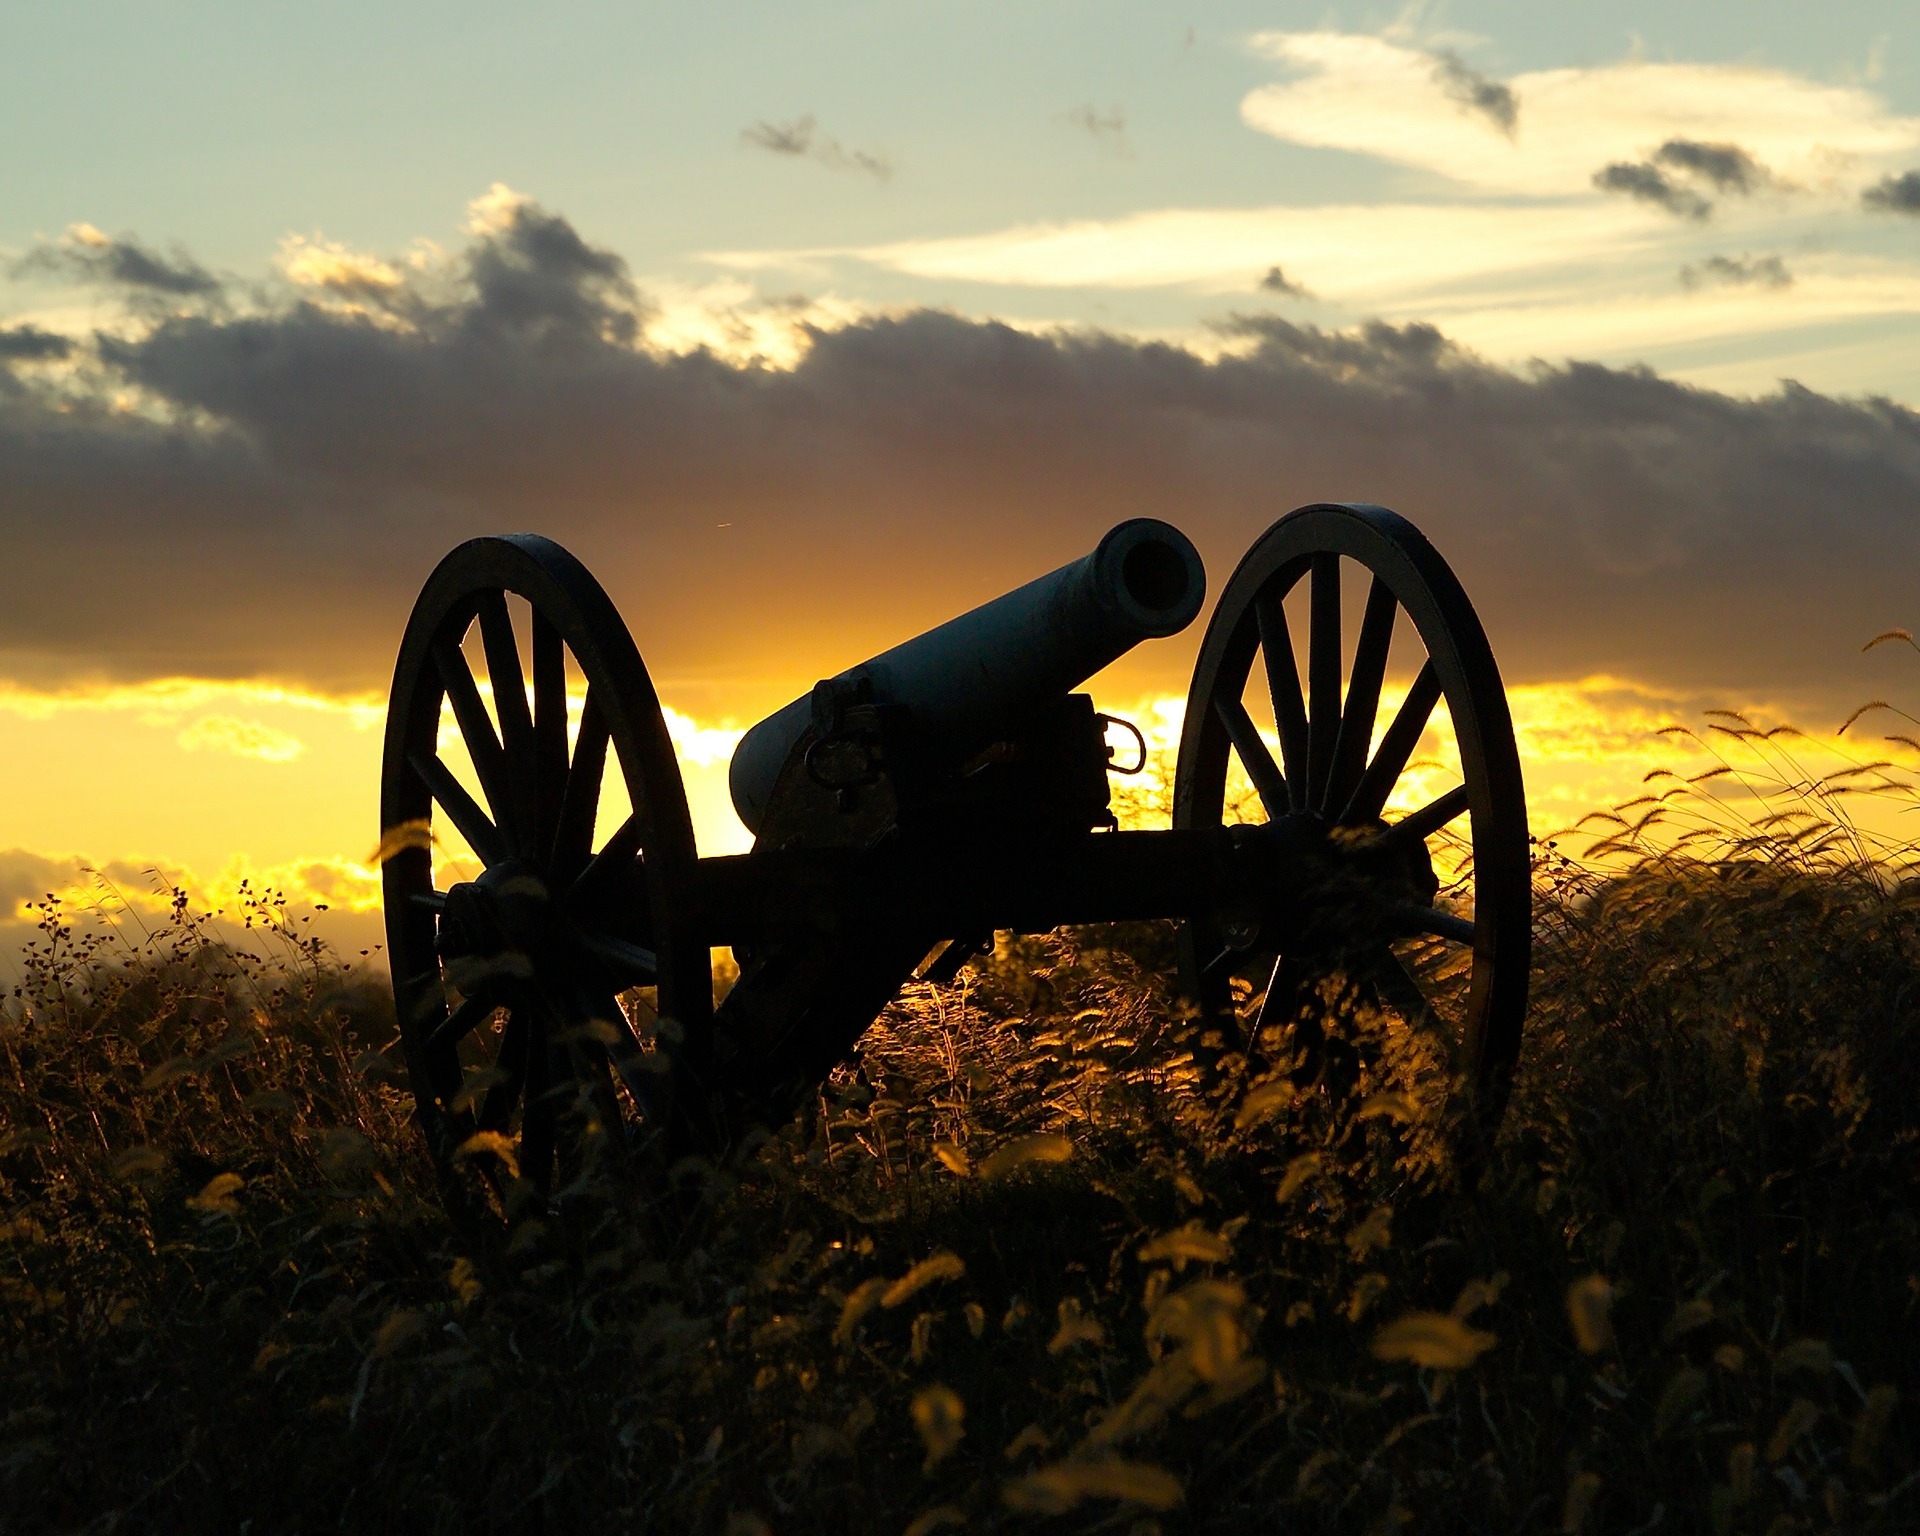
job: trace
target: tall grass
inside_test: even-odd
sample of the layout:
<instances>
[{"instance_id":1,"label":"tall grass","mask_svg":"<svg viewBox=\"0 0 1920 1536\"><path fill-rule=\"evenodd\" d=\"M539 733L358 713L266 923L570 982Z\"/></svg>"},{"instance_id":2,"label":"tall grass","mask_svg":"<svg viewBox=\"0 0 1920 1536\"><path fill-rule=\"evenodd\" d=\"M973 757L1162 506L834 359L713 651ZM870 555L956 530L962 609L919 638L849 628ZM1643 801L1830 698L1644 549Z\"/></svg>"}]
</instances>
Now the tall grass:
<instances>
[{"instance_id":1,"label":"tall grass","mask_svg":"<svg viewBox=\"0 0 1920 1536\"><path fill-rule=\"evenodd\" d=\"M443 1219L392 1063L387 1005L267 908L259 953L218 937L187 909L131 950L84 941L54 903L0 1028L0 1527L9 1530L569 1530L772 1532L991 1530L1897 1530L1920 1523L1913 1401L1920 1392L1920 894L1895 849L1864 841L1833 785L1732 792L1721 774L1601 826L1596 861L1542 846L1536 998L1509 1119L1470 1189L1432 1118L1446 1099L1447 1051L1357 1010L1348 1027L1380 1036L1353 1100L1292 1102L1252 1061L1203 1079L1192 1062L1194 1023L1168 988L1172 935L1160 925L1006 942L954 989L910 988L803 1117L738 1169L708 1171L695 1220L670 1241L618 1188L585 1192L565 1220L529 1210L503 1242L473 1246Z\"/></svg>"}]
</instances>

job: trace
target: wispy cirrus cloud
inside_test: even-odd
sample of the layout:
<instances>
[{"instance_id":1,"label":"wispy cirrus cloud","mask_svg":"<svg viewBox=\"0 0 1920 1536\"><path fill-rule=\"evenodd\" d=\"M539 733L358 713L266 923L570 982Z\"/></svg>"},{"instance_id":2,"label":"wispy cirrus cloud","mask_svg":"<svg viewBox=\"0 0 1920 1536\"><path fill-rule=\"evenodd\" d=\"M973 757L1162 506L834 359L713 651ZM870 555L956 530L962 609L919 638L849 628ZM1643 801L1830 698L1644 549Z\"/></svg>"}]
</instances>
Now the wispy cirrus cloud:
<instances>
[{"instance_id":1,"label":"wispy cirrus cloud","mask_svg":"<svg viewBox=\"0 0 1920 1536\"><path fill-rule=\"evenodd\" d=\"M1770 289L1785 289L1793 284L1795 277L1778 254L1755 257L1732 257L1716 254L1681 268L1679 277L1684 287L1693 288L1718 284L1735 286L1754 285Z\"/></svg>"},{"instance_id":2,"label":"wispy cirrus cloud","mask_svg":"<svg viewBox=\"0 0 1920 1536\"><path fill-rule=\"evenodd\" d=\"M1574 198L1588 191L1593 173L1607 164L1644 162L1665 146L1669 169L1696 169L1730 191L1722 176L1744 164L1761 164L1812 192L1842 187L1863 169L1920 146L1920 119L1891 113L1882 97L1864 87L1832 85L1782 70L1741 63L1678 63L1631 58L1608 64L1528 72L1503 83L1516 104L1511 133L1504 121L1461 108L1459 93L1426 49L1385 37L1333 32L1270 32L1252 39L1253 50L1290 70L1293 78L1256 88L1240 107L1247 126L1293 143L1356 152L1432 173L1467 192ZM1714 155L1730 149L1745 161Z\"/></svg>"},{"instance_id":3,"label":"wispy cirrus cloud","mask_svg":"<svg viewBox=\"0 0 1920 1536\"><path fill-rule=\"evenodd\" d=\"M1596 200L1581 208L1515 208L1422 202L1146 211L1120 218L1025 225L985 234L797 251L711 253L714 262L743 270L774 268L795 261L851 258L919 277L1041 287L1114 287L1186 286L1221 294L1248 293L1281 258L1287 273L1313 289L1361 303L1431 294L1465 280L1548 267L1598 248L1610 251L1657 243L1661 232L1644 214Z\"/></svg>"},{"instance_id":4,"label":"wispy cirrus cloud","mask_svg":"<svg viewBox=\"0 0 1920 1536\"><path fill-rule=\"evenodd\" d=\"M1090 103L1080 103L1055 119L1057 123L1084 133L1103 150L1119 158L1132 159L1133 151L1128 135L1127 115L1124 107L1117 104L1103 111Z\"/></svg>"},{"instance_id":5,"label":"wispy cirrus cloud","mask_svg":"<svg viewBox=\"0 0 1920 1536\"><path fill-rule=\"evenodd\" d=\"M1023 224L974 233L845 247L710 253L719 264L764 273L866 266L940 283L1057 290L1183 290L1194 298L1310 299L1329 322L1432 320L1504 360L1577 355L1697 363L1754 390L1826 360L1841 328L1881 315L1920 345L1920 261L1876 244L1868 211L1920 209L1920 172L1895 172L1920 146L1920 118L1898 114L1868 85L1837 85L1753 63L1666 63L1638 58L1496 78L1456 52L1395 30L1379 35L1324 31L1259 33L1249 46L1287 76L1246 94L1240 112L1248 127L1301 146L1361 155L1415 174L1366 198L1284 206L1151 208L1099 219ZM1734 241L1749 249L1802 251L1789 284L1758 267L1743 281L1716 263ZM1904 394L1920 398L1920 372L1900 362L1892 335L1849 342L1883 347L1873 370L1905 379ZM1676 300L1675 271L1688 270L1717 297ZM1725 341L1739 349L1734 361L1687 350Z\"/></svg>"},{"instance_id":6,"label":"wispy cirrus cloud","mask_svg":"<svg viewBox=\"0 0 1920 1536\"><path fill-rule=\"evenodd\" d=\"M740 140L744 146L759 149L778 156L810 160L833 169L861 172L882 183L890 180L894 172L892 160L880 152L847 148L837 139L821 131L816 116L805 114L783 123L759 120L741 131Z\"/></svg>"},{"instance_id":7,"label":"wispy cirrus cloud","mask_svg":"<svg viewBox=\"0 0 1920 1536\"><path fill-rule=\"evenodd\" d=\"M217 751L271 763L291 762L306 751L305 743L290 733L263 723L225 715L208 715L195 720L180 733L179 746L190 751Z\"/></svg>"}]
</instances>

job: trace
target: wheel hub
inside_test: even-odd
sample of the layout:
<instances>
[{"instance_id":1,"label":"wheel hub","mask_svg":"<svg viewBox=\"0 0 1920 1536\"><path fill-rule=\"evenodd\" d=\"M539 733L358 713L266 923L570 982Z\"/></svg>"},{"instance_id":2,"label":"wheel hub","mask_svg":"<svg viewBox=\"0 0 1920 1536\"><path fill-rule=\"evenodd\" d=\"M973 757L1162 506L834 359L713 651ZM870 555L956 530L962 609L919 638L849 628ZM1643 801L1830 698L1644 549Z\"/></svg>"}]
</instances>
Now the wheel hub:
<instances>
[{"instance_id":1,"label":"wheel hub","mask_svg":"<svg viewBox=\"0 0 1920 1536\"><path fill-rule=\"evenodd\" d=\"M1431 908L1441 885L1424 842L1382 843L1388 824L1377 819L1352 826L1335 825L1313 812L1297 812L1264 823L1230 828L1235 845L1249 866L1242 897L1219 915L1217 927L1230 948L1322 951L1401 933L1391 914L1410 905Z\"/></svg>"},{"instance_id":2,"label":"wheel hub","mask_svg":"<svg viewBox=\"0 0 1920 1536\"><path fill-rule=\"evenodd\" d=\"M450 886L439 922L436 949L443 960L488 960L519 952L540 967L581 946L542 877L530 863L509 859L487 869L478 879Z\"/></svg>"}]
</instances>

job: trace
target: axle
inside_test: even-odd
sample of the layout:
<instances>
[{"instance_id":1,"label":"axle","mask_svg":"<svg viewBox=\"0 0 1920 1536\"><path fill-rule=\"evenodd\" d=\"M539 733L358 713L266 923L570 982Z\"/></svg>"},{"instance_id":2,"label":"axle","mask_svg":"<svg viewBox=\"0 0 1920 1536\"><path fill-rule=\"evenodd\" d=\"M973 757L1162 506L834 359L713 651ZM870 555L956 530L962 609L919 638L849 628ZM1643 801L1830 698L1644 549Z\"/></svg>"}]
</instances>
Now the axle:
<instances>
[{"instance_id":1,"label":"axle","mask_svg":"<svg viewBox=\"0 0 1920 1536\"><path fill-rule=\"evenodd\" d=\"M902 839L874 850L796 848L701 859L695 869L702 913L711 943L753 948L798 932L905 914L932 938L999 931L1042 932L1061 926L1153 919L1205 918L1242 947L1279 948L1306 942L1325 948L1329 922L1348 925L1367 908L1367 932L1404 931L1412 909L1430 909L1438 885L1422 843L1335 837L1318 816L1292 815L1266 825L1192 830L1091 833L1051 844L1018 841Z\"/></svg>"}]
</instances>

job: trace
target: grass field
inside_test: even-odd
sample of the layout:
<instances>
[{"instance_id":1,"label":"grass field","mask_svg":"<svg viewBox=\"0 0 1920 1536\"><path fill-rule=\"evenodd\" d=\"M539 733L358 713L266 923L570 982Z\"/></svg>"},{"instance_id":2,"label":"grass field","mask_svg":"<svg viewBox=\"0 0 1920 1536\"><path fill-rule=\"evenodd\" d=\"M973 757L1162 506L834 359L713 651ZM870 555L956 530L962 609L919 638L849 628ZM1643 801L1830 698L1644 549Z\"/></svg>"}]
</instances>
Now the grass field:
<instances>
[{"instance_id":1,"label":"grass field","mask_svg":"<svg viewBox=\"0 0 1920 1536\"><path fill-rule=\"evenodd\" d=\"M260 906L254 946L221 940L189 910L135 945L89 938L53 907L0 1032L0 1530L539 1530L768 1532L1101 1531L1822 1531L1920 1528L1920 885L1816 816L1717 830L1661 857L1622 835L1606 875L1542 849L1534 1006L1511 1112L1472 1183L1455 1166L1444 1050L1418 1037L1384 1037L1354 1101L1288 1103L1243 1063L1204 1083L1187 1056L1193 1029L1167 985L1172 936L1154 927L1008 943L953 989L914 988L876 1026L809 1115L735 1170L697 1170L699 1214L672 1243L659 1237L644 1192L607 1177L492 1244L465 1238L444 1219L387 1045L391 1003Z\"/></svg>"}]
</instances>

